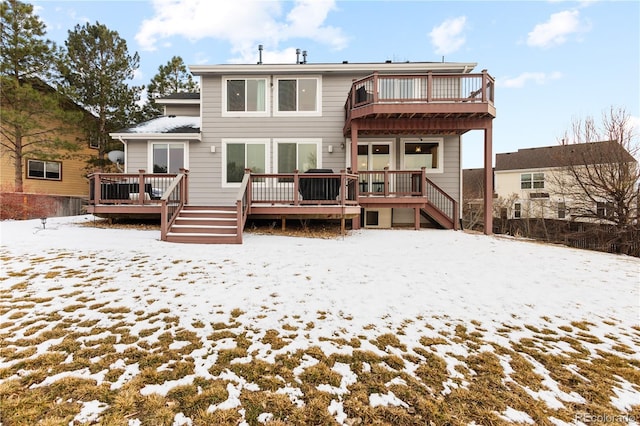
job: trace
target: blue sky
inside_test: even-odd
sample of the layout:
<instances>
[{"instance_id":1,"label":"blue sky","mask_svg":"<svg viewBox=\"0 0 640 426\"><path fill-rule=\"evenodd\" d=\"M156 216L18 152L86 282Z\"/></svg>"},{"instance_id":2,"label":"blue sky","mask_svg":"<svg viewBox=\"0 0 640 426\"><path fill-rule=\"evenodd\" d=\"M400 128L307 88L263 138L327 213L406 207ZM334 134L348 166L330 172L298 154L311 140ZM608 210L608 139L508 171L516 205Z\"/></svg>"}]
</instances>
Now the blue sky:
<instances>
[{"instance_id":1,"label":"blue sky","mask_svg":"<svg viewBox=\"0 0 640 426\"><path fill-rule=\"evenodd\" d=\"M295 48L308 51L308 62L326 62L442 61L477 63L476 72L486 69L496 80L496 99L497 117L494 121L494 153L512 152L518 149L557 144L574 120L593 116L598 122L604 112L613 107L623 107L640 124L640 2L634 1L369 1L309 0L303 1L227 0L84 1L31 1L41 19L47 24L47 37L62 45L75 24L100 22L127 40L129 51L139 53L141 60L134 84L146 84L172 56L181 56L187 64L256 63L258 43L264 46L264 63L296 62ZM470 131L463 139L463 168L482 167L482 134Z\"/></svg>"}]
</instances>

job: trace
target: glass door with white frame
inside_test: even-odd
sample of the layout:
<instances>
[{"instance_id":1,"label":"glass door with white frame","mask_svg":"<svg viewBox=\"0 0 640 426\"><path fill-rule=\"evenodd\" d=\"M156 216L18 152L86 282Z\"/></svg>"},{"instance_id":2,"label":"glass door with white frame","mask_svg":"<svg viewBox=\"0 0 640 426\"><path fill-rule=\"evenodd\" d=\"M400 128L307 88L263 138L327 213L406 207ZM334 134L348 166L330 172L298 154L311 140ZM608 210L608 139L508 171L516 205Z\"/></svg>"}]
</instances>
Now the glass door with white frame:
<instances>
[{"instance_id":1,"label":"glass door with white frame","mask_svg":"<svg viewBox=\"0 0 640 426\"><path fill-rule=\"evenodd\" d=\"M392 142L371 142L367 143L358 143L358 170L371 172L373 173L360 173L359 182L359 191L362 193L384 193L384 171L385 167L391 168L392 161L391 152Z\"/></svg>"}]
</instances>

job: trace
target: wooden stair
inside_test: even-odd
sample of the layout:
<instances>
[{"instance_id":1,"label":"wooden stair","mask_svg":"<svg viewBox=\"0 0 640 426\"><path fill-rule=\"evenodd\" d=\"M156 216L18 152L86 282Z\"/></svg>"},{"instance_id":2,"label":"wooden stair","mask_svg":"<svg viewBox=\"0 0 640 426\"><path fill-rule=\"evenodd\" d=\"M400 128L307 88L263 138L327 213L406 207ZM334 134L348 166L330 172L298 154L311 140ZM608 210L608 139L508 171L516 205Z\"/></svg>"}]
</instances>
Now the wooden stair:
<instances>
[{"instance_id":1,"label":"wooden stair","mask_svg":"<svg viewBox=\"0 0 640 426\"><path fill-rule=\"evenodd\" d=\"M424 208L420 209L420 215L427 219L437 226L444 229L457 229L456 225L452 219L446 215L441 212L438 208L434 206L428 203Z\"/></svg>"},{"instance_id":2,"label":"wooden stair","mask_svg":"<svg viewBox=\"0 0 640 426\"><path fill-rule=\"evenodd\" d=\"M237 213L236 207L230 206L185 206L179 213L169 230L166 236L166 241L170 242L179 243L218 244L242 244L242 230L238 228Z\"/></svg>"}]
</instances>

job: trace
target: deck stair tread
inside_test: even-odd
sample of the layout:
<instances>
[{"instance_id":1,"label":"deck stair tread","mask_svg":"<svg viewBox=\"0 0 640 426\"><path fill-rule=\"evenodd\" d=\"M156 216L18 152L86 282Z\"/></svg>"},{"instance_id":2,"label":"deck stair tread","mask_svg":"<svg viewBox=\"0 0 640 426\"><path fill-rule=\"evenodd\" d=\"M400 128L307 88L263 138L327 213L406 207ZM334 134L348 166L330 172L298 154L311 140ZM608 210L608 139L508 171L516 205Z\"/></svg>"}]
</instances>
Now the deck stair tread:
<instances>
[{"instance_id":1,"label":"deck stair tread","mask_svg":"<svg viewBox=\"0 0 640 426\"><path fill-rule=\"evenodd\" d=\"M166 235L166 240L171 242L186 243L219 244L241 243L242 231L238 229L237 213L235 207L219 206L185 206L179 213Z\"/></svg>"}]
</instances>

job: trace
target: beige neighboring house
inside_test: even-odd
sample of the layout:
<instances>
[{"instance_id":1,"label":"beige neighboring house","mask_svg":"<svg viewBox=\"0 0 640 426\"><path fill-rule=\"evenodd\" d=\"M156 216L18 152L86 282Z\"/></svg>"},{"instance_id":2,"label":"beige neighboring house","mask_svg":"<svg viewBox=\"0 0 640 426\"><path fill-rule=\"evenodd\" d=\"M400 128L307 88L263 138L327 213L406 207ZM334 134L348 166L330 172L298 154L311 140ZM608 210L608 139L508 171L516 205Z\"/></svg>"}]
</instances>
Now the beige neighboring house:
<instances>
[{"instance_id":1,"label":"beige neighboring house","mask_svg":"<svg viewBox=\"0 0 640 426\"><path fill-rule=\"evenodd\" d=\"M539 218L569 220L582 220L577 214L577 201L568 196L561 183L567 179L567 166L579 164L580 158L620 158L633 162L637 162L621 145L614 141L604 141L588 143L550 146L534 148L520 149L516 152L496 154L496 161L494 175L496 192L499 198L507 201L506 211L500 215L507 218ZM605 199L600 199L591 208L604 218L611 206ZM611 156L612 149L617 155ZM580 200L584 204L584 197Z\"/></svg>"}]
</instances>

